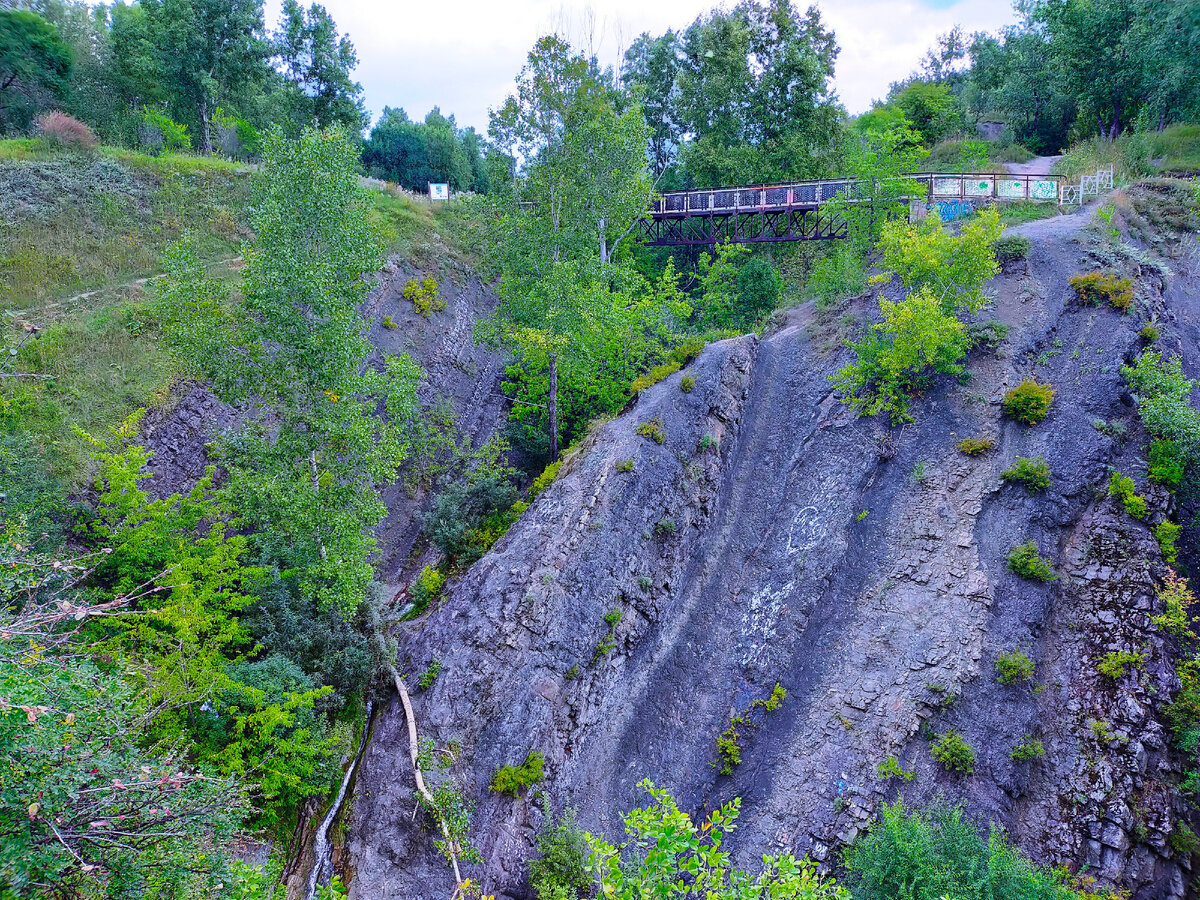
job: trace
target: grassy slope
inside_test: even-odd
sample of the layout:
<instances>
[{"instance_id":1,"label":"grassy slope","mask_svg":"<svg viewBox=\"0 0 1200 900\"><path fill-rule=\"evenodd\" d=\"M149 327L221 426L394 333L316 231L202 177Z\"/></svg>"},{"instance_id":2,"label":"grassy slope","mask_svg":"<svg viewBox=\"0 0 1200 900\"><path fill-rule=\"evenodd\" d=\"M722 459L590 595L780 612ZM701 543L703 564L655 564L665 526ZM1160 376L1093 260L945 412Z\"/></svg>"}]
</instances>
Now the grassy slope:
<instances>
[{"instance_id":1,"label":"grassy slope","mask_svg":"<svg viewBox=\"0 0 1200 900\"><path fill-rule=\"evenodd\" d=\"M76 429L100 436L140 408L169 402L181 371L161 345L159 328L148 302L165 250L187 233L213 275L233 283L242 242L251 235L245 226L251 171L218 159L187 156L152 157L110 147L85 156L53 150L36 140L0 140L0 309L7 355L0 373L30 373L44 378L0 378L0 490L11 510L42 494L48 499L86 478L90 470L88 442ZM391 252L423 261L446 253L436 234L454 225L440 220L452 214L378 184L372 189L372 212Z\"/></svg>"}]
</instances>

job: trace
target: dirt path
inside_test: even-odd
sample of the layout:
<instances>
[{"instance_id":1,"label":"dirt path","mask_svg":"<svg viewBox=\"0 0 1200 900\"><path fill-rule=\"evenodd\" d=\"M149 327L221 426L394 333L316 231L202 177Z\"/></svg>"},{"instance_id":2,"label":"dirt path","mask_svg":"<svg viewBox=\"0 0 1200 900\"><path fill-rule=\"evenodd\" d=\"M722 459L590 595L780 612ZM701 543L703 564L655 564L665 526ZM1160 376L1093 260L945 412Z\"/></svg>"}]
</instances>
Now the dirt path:
<instances>
[{"instance_id":1,"label":"dirt path","mask_svg":"<svg viewBox=\"0 0 1200 900\"><path fill-rule=\"evenodd\" d=\"M1062 155L1036 157L1026 163L1006 163L1008 173L1020 175L1048 175L1053 164L1060 159Z\"/></svg>"}]
</instances>

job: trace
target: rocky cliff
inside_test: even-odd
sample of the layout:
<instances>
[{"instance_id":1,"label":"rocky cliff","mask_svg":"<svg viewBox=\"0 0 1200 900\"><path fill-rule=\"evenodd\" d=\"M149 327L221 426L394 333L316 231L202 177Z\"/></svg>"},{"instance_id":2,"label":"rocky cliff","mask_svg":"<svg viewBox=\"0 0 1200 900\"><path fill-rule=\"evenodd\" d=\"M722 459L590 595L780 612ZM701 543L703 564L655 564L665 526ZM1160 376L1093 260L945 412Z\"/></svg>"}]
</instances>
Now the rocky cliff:
<instances>
[{"instance_id":1,"label":"rocky cliff","mask_svg":"<svg viewBox=\"0 0 1200 900\"><path fill-rule=\"evenodd\" d=\"M485 862L467 872L497 897L528 898L525 868L543 814L532 797L516 800L487 791L492 772L536 749L546 757L545 791L553 808L574 806L584 827L618 838L621 814L640 801L639 780L649 778L695 812L740 795L744 810L731 847L746 863L765 848L792 849L831 863L886 798L947 796L1004 825L1037 860L1083 866L1142 897L1183 897L1189 863L1174 856L1165 837L1182 813L1171 789L1179 773L1159 716L1175 682L1167 642L1150 621L1164 564L1148 527L1168 513L1168 495L1149 492L1151 515L1144 523L1127 516L1104 491L1112 466L1144 483L1144 438L1118 369L1139 349L1138 328L1153 314L1163 327L1162 348L1181 354L1193 377L1198 367L1200 267L1194 237L1147 238L1135 226L1116 239L1085 229L1092 211L1017 228L1033 240L1032 253L993 281L991 315L1010 326L1000 346L973 354L969 383L940 382L914 405L917 423L896 429L852 414L831 391L828 376L847 360L834 319L801 307L769 336L736 338L711 345L688 369L647 390L625 414L601 428L493 550L470 569L440 606L400 630L400 668L413 674L440 658L442 675L413 701L422 736L463 745L453 773L476 804L471 835ZM358 778L349 840L354 898L445 898L453 888L426 816L416 809L403 715L395 701L380 714ZM1067 278L1104 262L1139 276L1135 314L1076 305ZM1058 389L1050 417L1032 429L1002 418L999 400L1030 373ZM978 755L973 774L949 775L930 758L929 736L954 728ZM1030 539L1052 560L1060 577L1047 584L1020 579L1005 567L1009 549ZM1019 456L1044 456L1053 485L1038 495L998 477ZM1144 651L1145 667L1115 682L1097 673L1098 658L1111 649ZM731 775L718 771L717 739L739 713L750 716ZM1002 685L995 676L996 658L1017 648L1037 663L1031 682ZM1009 752L1026 735L1043 741L1044 758L1014 763ZM994 438L995 451L967 458L954 445L968 435ZM890 755L917 775L912 781L880 779L876 767ZM768 714L758 704L779 684L788 691L782 706ZM1144 222L1136 197L1120 199L1129 221ZM847 311L862 320L872 306L864 297Z\"/></svg>"}]
</instances>

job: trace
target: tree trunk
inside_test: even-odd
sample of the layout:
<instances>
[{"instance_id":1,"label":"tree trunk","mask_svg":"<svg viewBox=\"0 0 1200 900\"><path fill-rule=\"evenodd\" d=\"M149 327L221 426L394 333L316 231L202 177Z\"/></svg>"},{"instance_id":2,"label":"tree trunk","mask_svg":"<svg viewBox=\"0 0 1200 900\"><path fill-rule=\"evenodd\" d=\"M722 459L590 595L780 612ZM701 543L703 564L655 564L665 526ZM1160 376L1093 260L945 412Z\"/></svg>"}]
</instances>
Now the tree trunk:
<instances>
[{"instance_id":1,"label":"tree trunk","mask_svg":"<svg viewBox=\"0 0 1200 900\"><path fill-rule=\"evenodd\" d=\"M207 154L211 153L210 122L210 115L209 111L208 98L204 97L201 102L200 108L201 124L201 149L203 153Z\"/></svg>"},{"instance_id":2,"label":"tree trunk","mask_svg":"<svg viewBox=\"0 0 1200 900\"><path fill-rule=\"evenodd\" d=\"M548 411L550 440L549 446L551 463L556 462L559 456L559 441L557 411L558 378L557 363L557 354L553 353L549 355L549 386L547 406Z\"/></svg>"}]
</instances>

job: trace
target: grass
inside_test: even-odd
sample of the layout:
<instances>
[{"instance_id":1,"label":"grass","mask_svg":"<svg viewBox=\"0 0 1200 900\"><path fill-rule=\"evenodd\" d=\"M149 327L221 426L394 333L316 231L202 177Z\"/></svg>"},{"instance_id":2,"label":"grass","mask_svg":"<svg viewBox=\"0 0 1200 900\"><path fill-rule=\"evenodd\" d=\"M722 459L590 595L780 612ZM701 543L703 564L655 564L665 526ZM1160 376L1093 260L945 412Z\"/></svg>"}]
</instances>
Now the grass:
<instances>
[{"instance_id":1,"label":"grass","mask_svg":"<svg viewBox=\"0 0 1200 900\"><path fill-rule=\"evenodd\" d=\"M1052 202L1015 201L1006 203L997 204L1000 224L1006 228L1058 215L1058 208L1056 203Z\"/></svg>"},{"instance_id":2,"label":"grass","mask_svg":"<svg viewBox=\"0 0 1200 900\"><path fill-rule=\"evenodd\" d=\"M1033 159L1034 155L1024 147L1015 143L983 142L977 139L968 141L956 138L940 141L931 149L929 155L920 166L921 171L946 173L967 172L1007 173L1006 162L1022 163ZM987 161L980 165L969 152L964 155L964 150L969 150L968 143L972 147L984 146L987 152Z\"/></svg>"},{"instance_id":3,"label":"grass","mask_svg":"<svg viewBox=\"0 0 1200 900\"><path fill-rule=\"evenodd\" d=\"M1093 174L1096 170L1113 166L1115 178L1133 179L1157 173L1190 172L1200 170L1200 124L1176 124L1158 132L1144 134L1128 133L1111 142L1100 138L1094 138L1076 145L1054 165L1053 172L1075 180L1082 174Z\"/></svg>"}]
</instances>

